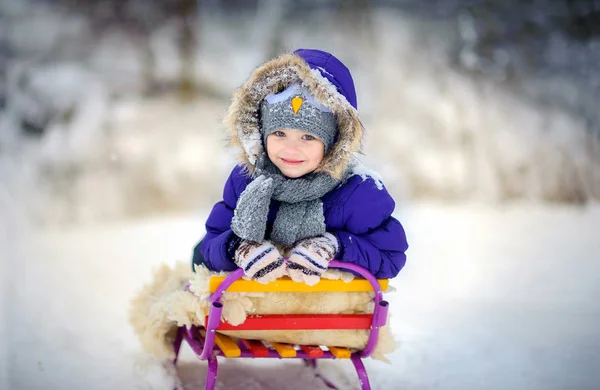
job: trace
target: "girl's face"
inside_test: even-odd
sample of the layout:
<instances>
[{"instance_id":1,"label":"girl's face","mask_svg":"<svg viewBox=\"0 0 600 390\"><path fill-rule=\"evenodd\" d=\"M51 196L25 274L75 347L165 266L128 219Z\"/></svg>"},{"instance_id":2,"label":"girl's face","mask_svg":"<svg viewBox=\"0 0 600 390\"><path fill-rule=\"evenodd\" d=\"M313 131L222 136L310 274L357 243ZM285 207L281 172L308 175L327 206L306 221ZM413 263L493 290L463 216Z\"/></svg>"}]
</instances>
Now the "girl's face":
<instances>
[{"instance_id":1,"label":"girl's face","mask_svg":"<svg viewBox=\"0 0 600 390\"><path fill-rule=\"evenodd\" d=\"M268 135L267 140L267 153L269 158L286 177L293 178L297 178L302 176L315 170L323 160L325 147L323 142L311 134L301 130L293 129L281 129Z\"/></svg>"}]
</instances>

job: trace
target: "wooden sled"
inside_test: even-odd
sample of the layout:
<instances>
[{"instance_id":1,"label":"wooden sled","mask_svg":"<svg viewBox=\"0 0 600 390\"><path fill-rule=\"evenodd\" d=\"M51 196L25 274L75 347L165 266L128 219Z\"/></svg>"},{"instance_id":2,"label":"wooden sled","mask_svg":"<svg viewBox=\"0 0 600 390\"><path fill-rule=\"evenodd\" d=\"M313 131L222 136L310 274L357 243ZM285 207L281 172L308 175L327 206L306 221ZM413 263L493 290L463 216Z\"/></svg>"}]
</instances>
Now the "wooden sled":
<instances>
[{"instance_id":1,"label":"wooden sled","mask_svg":"<svg viewBox=\"0 0 600 390\"><path fill-rule=\"evenodd\" d=\"M226 277L211 277L210 282L210 295L208 299L211 304L209 314L206 318L204 326L179 327L174 343L175 363L183 340L187 342L199 359L208 361L208 367L205 390L214 390L218 369L217 357L232 358L292 358L303 359L305 363L314 368L318 359L350 359L354 365L363 390L371 390L368 377L362 359L371 355L377 343L380 327L385 325L388 312L388 302L383 300L382 292L388 288L388 279L378 280L365 268L356 265L332 260L329 268L336 268L355 272L365 279L357 278L348 283L341 280L331 280L323 279L313 287L302 283L297 283L286 277L266 284L248 280L239 280L243 275L243 270L239 268ZM248 315L244 323L234 326L220 320L223 306L221 299L224 291L235 292L355 292L375 291L373 314L315 314L281 315ZM216 332L223 330L321 330L324 329L370 329L368 341L364 350L352 352L345 347L286 344L257 340L235 339ZM317 374L330 389L337 389L330 381Z\"/></svg>"}]
</instances>

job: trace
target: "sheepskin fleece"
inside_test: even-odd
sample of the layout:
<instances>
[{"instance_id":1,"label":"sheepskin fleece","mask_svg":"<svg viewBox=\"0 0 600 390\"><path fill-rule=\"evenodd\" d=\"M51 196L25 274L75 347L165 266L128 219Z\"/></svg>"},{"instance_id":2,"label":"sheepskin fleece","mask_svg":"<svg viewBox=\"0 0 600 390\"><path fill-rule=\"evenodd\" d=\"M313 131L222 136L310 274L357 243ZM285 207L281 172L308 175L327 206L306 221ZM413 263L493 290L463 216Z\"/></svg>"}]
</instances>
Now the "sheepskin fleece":
<instances>
[{"instance_id":1,"label":"sheepskin fleece","mask_svg":"<svg viewBox=\"0 0 600 390\"><path fill-rule=\"evenodd\" d=\"M132 301L130 311L130 321L145 351L163 359L174 359L174 353L172 345L178 326L202 325L204 317L208 314L208 280L210 276L227 274L213 272L203 267L197 267L195 274L191 271L188 263L181 262L172 268L164 264L155 271L153 281L142 288ZM223 306L222 319L234 325L244 322L247 314L282 314L333 313L348 314L371 313L373 309L373 293L333 293L225 293L222 300ZM321 330L319 331L231 331L222 333L241 338L314 345L327 345L344 346L355 349L363 349L367 344L368 330ZM387 326L381 329L378 343L372 357L379 360L386 361L385 355L395 350L396 344ZM353 275L335 270L327 271L323 276L330 279L338 279L351 280ZM184 291L184 286L189 283L191 291Z\"/></svg>"}]
</instances>

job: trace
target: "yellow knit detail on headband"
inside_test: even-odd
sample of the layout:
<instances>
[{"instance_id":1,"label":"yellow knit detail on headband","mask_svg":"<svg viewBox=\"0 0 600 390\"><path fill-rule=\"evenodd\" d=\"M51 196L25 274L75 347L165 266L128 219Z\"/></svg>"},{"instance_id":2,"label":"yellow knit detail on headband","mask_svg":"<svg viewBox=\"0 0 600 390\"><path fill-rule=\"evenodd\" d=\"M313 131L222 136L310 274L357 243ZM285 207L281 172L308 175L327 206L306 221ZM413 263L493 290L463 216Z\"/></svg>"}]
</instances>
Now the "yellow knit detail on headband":
<instances>
[{"instance_id":1,"label":"yellow knit detail on headband","mask_svg":"<svg viewBox=\"0 0 600 390\"><path fill-rule=\"evenodd\" d=\"M297 114L303 102L303 99L300 97L294 97L291 102L294 114Z\"/></svg>"}]
</instances>

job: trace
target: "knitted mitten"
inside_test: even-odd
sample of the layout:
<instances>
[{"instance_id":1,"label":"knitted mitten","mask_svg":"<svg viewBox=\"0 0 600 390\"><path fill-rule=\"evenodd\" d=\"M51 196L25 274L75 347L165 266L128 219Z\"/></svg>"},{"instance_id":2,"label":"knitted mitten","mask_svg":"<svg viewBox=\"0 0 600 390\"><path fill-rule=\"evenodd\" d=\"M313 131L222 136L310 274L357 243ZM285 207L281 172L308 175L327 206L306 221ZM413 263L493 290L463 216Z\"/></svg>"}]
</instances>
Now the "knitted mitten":
<instances>
[{"instance_id":1,"label":"knitted mitten","mask_svg":"<svg viewBox=\"0 0 600 390\"><path fill-rule=\"evenodd\" d=\"M324 235L301 240L297 242L290 255L287 265L288 273L295 282L304 282L309 285L314 285L320 280L320 276L328 267L329 263L334 257L337 252L338 244L336 237L329 233L325 233Z\"/></svg>"},{"instance_id":2,"label":"knitted mitten","mask_svg":"<svg viewBox=\"0 0 600 390\"><path fill-rule=\"evenodd\" d=\"M231 223L231 229L237 236L243 239L256 242L261 242L264 240L271 198L275 187L273 179L261 175L247 185L246 189L242 192L237 202L233 217Z\"/></svg>"},{"instance_id":3,"label":"knitted mitten","mask_svg":"<svg viewBox=\"0 0 600 390\"><path fill-rule=\"evenodd\" d=\"M235 263L244 270L245 275L261 283L265 284L287 274L284 260L275 246L268 242L264 242L260 243L246 240L243 240L235 252Z\"/></svg>"}]
</instances>

